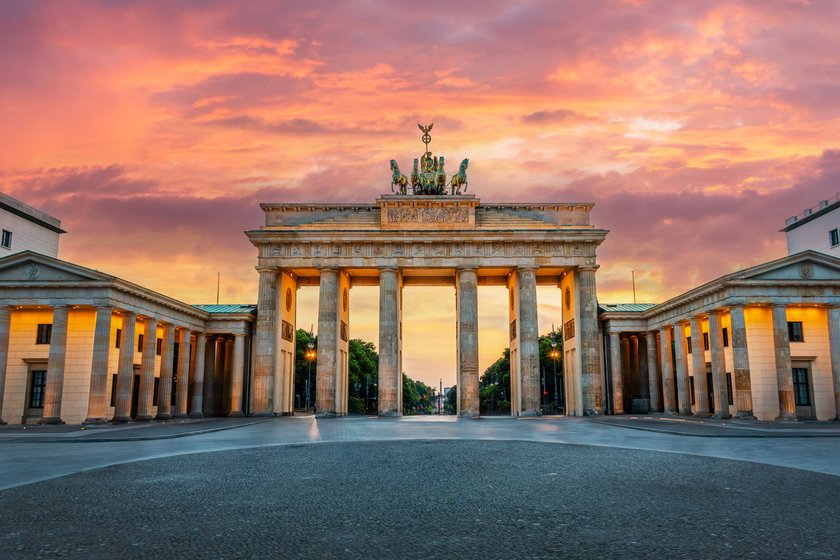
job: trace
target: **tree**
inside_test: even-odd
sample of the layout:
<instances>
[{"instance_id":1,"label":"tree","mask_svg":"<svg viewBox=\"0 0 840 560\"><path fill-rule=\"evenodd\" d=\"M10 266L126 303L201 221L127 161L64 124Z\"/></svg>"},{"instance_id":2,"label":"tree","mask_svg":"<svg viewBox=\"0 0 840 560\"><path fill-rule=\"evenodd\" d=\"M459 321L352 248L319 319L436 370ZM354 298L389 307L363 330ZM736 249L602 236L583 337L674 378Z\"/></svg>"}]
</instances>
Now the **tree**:
<instances>
[{"instance_id":1,"label":"tree","mask_svg":"<svg viewBox=\"0 0 840 560\"><path fill-rule=\"evenodd\" d=\"M447 414L457 414L457 385L453 385L446 394L446 398L444 407Z\"/></svg>"},{"instance_id":2,"label":"tree","mask_svg":"<svg viewBox=\"0 0 840 560\"><path fill-rule=\"evenodd\" d=\"M349 409L351 413L358 414L377 413L378 361L378 356L373 343L357 339L350 339L349 344L348 364L349 368Z\"/></svg>"}]
</instances>

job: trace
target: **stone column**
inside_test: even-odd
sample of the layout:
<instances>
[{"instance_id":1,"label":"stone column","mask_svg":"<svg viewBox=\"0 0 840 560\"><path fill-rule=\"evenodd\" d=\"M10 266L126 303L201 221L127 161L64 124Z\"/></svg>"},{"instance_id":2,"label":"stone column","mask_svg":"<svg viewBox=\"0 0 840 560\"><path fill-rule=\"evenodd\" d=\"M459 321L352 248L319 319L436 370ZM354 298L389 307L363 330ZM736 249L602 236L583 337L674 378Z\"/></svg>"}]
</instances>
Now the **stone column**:
<instances>
[{"instance_id":1,"label":"stone column","mask_svg":"<svg viewBox=\"0 0 840 560\"><path fill-rule=\"evenodd\" d=\"M136 318L135 314L131 312L124 312L122 316L121 338L119 356L115 404L115 414L112 421L116 423L126 423L131 422L131 402L134 371L135 334Z\"/></svg>"},{"instance_id":2,"label":"stone column","mask_svg":"<svg viewBox=\"0 0 840 560\"><path fill-rule=\"evenodd\" d=\"M141 362L140 384L138 402L138 410L135 420L142 422L153 420L152 409L154 387L157 331L157 321L153 318L147 318L145 322L144 338Z\"/></svg>"},{"instance_id":3,"label":"stone column","mask_svg":"<svg viewBox=\"0 0 840 560\"><path fill-rule=\"evenodd\" d=\"M643 402L641 412L650 412L650 401L648 364L647 349L645 335L640 333L636 335L637 365L638 373L639 395Z\"/></svg>"},{"instance_id":4,"label":"stone column","mask_svg":"<svg viewBox=\"0 0 840 560\"><path fill-rule=\"evenodd\" d=\"M207 335L206 340L204 356L203 399L202 405L204 417L210 417L214 416L214 407L215 403L214 396L216 353L216 341L217 337L213 335Z\"/></svg>"},{"instance_id":5,"label":"stone column","mask_svg":"<svg viewBox=\"0 0 840 560\"><path fill-rule=\"evenodd\" d=\"M203 392L205 363L206 343L206 335L203 333L197 333L194 352L195 356L193 370L190 375L191 397L191 403L189 416L193 418L199 418L203 417Z\"/></svg>"},{"instance_id":6,"label":"stone column","mask_svg":"<svg viewBox=\"0 0 840 560\"><path fill-rule=\"evenodd\" d=\"M790 355L789 335L786 312L786 306L782 304L772 304L772 317L776 372L780 413L776 420L785 421L796 421L793 386L791 356Z\"/></svg>"},{"instance_id":7,"label":"stone column","mask_svg":"<svg viewBox=\"0 0 840 560\"><path fill-rule=\"evenodd\" d=\"M97 308L96 314L93 349L92 356L88 411L84 424L92 424L103 423L107 421L106 414L108 402L107 386L110 350L111 323L113 308L106 306Z\"/></svg>"},{"instance_id":8,"label":"stone column","mask_svg":"<svg viewBox=\"0 0 840 560\"><path fill-rule=\"evenodd\" d=\"M189 395L190 371L190 329L182 328L179 333L179 343L176 392L176 398L174 416L176 418L182 418L187 417Z\"/></svg>"},{"instance_id":9,"label":"stone column","mask_svg":"<svg viewBox=\"0 0 840 560\"><path fill-rule=\"evenodd\" d=\"M458 317L457 331L458 343L457 355L458 359L457 383L459 398L459 416L464 417L476 418L480 416L479 394L478 349L477 281L476 269L470 268L459 268L456 274L456 306Z\"/></svg>"},{"instance_id":10,"label":"stone column","mask_svg":"<svg viewBox=\"0 0 840 560\"><path fill-rule=\"evenodd\" d=\"M638 403L636 401L643 398L641 388L641 374L639 344L638 336L632 335L628 337L629 365L629 370L631 381L631 390L629 391L630 403L630 411L634 413L642 412L638 408Z\"/></svg>"},{"instance_id":11,"label":"stone column","mask_svg":"<svg viewBox=\"0 0 840 560\"><path fill-rule=\"evenodd\" d=\"M646 340L648 369L649 392L650 398L650 412L662 412L662 404L660 396L661 392L661 378L658 369L656 331L648 331L645 336Z\"/></svg>"},{"instance_id":12,"label":"stone column","mask_svg":"<svg viewBox=\"0 0 840 560\"><path fill-rule=\"evenodd\" d=\"M737 418L754 420L751 389L751 380L746 331L744 305L730 305L730 317L731 343L733 359L734 392Z\"/></svg>"},{"instance_id":13,"label":"stone column","mask_svg":"<svg viewBox=\"0 0 840 560\"><path fill-rule=\"evenodd\" d=\"M600 366L599 338L597 322L597 300L595 274L597 267L583 267L578 269L580 314L580 329L579 350L581 357L582 370L581 375L583 398L583 415L599 415L603 413L602 398L603 393Z\"/></svg>"},{"instance_id":14,"label":"stone column","mask_svg":"<svg viewBox=\"0 0 840 560\"><path fill-rule=\"evenodd\" d=\"M171 410L172 406L171 402L174 355L175 334L175 325L167 324L164 328L161 357L159 389L158 396L158 407L156 417L159 420L167 420L171 418L172 414Z\"/></svg>"},{"instance_id":15,"label":"stone column","mask_svg":"<svg viewBox=\"0 0 840 560\"><path fill-rule=\"evenodd\" d=\"M724 419L730 418L726 373L726 367L724 351L721 314L721 310L716 310L709 313L709 331L711 364L714 394L715 418Z\"/></svg>"},{"instance_id":16,"label":"stone column","mask_svg":"<svg viewBox=\"0 0 840 560\"><path fill-rule=\"evenodd\" d=\"M707 417L711 415L709 407L708 390L704 345L701 322L700 317L691 317L690 322L691 343L692 357L692 371L694 380L695 398L695 411L694 415L700 417Z\"/></svg>"},{"instance_id":17,"label":"stone column","mask_svg":"<svg viewBox=\"0 0 840 560\"><path fill-rule=\"evenodd\" d=\"M401 307L399 283L399 270L394 268L380 269L379 330L378 416L402 416L402 402L398 398L398 388L401 383L402 374L400 360L400 323Z\"/></svg>"},{"instance_id":18,"label":"stone column","mask_svg":"<svg viewBox=\"0 0 840 560\"><path fill-rule=\"evenodd\" d=\"M338 305L338 270L334 268L325 268L320 270L319 306L318 325L318 352L316 374L316 416L329 417L336 415L335 391L336 387L337 363Z\"/></svg>"},{"instance_id":19,"label":"stone column","mask_svg":"<svg viewBox=\"0 0 840 560\"><path fill-rule=\"evenodd\" d=\"M259 269L259 286L254 356L253 361L253 416L273 416L273 397L275 377L275 365L276 361L275 350L277 338L277 295L278 271L274 269Z\"/></svg>"},{"instance_id":20,"label":"stone column","mask_svg":"<svg viewBox=\"0 0 840 560\"><path fill-rule=\"evenodd\" d=\"M11 307L3 306L0 309L0 425L7 424L2 418L6 374L8 359L8 352L10 333Z\"/></svg>"},{"instance_id":21,"label":"stone column","mask_svg":"<svg viewBox=\"0 0 840 560\"><path fill-rule=\"evenodd\" d=\"M613 413L617 415L624 414L624 397L622 367L622 349L620 335L618 332L610 332L610 358L612 385L613 405Z\"/></svg>"},{"instance_id":22,"label":"stone column","mask_svg":"<svg viewBox=\"0 0 840 560\"><path fill-rule=\"evenodd\" d=\"M677 411L677 404L675 401L675 391L674 368L672 352L672 337L670 328L667 326L660 328L660 349L663 403L663 413L667 415L674 415Z\"/></svg>"},{"instance_id":23,"label":"stone column","mask_svg":"<svg viewBox=\"0 0 840 560\"><path fill-rule=\"evenodd\" d=\"M831 365L834 387L834 393L836 412L836 418L840 421L840 306L830 306L827 311L829 341ZM2 381L0 381L0 398L2 395ZM1 368L3 363L0 363Z\"/></svg>"},{"instance_id":24,"label":"stone column","mask_svg":"<svg viewBox=\"0 0 840 560\"><path fill-rule=\"evenodd\" d=\"M540 416L540 381L539 358L538 317L536 290L536 268L518 268L517 273L519 296L519 345L521 389L521 409L520 416Z\"/></svg>"},{"instance_id":25,"label":"stone column","mask_svg":"<svg viewBox=\"0 0 840 560\"><path fill-rule=\"evenodd\" d=\"M231 379L230 400L228 416L233 417L239 417L243 416L242 405L243 401L245 346L245 334L235 334L233 343L232 372Z\"/></svg>"},{"instance_id":26,"label":"stone column","mask_svg":"<svg viewBox=\"0 0 840 560\"><path fill-rule=\"evenodd\" d=\"M216 416L220 416L224 415L224 396L225 376L227 361L226 356L227 340L219 335L216 339L215 350L215 357L213 381L212 414Z\"/></svg>"},{"instance_id":27,"label":"stone column","mask_svg":"<svg viewBox=\"0 0 840 560\"><path fill-rule=\"evenodd\" d=\"M682 415L691 415L691 404L690 385L688 373L687 356L687 343L685 335L684 323L676 323L674 327L675 365L679 412Z\"/></svg>"},{"instance_id":28,"label":"stone column","mask_svg":"<svg viewBox=\"0 0 840 560\"><path fill-rule=\"evenodd\" d=\"M625 411L627 408L626 403L628 394L630 394L632 399L633 378L630 363L630 345L629 338L625 337L620 338L621 356L621 368L623 388L622 394L623 398L622 406Z\"/></svg>"},{"instance_id":29,"label":"stone column","mask_svg":"<svg viewBox=\"0 0 840 560\"><path fill-rule=\"evenodd\" d=\"M219 408L220 412L223 412L226 416L231 410L230 406L231 402L233 369L234 355L234 339L226 339L224 345L224 364L222 380L223 384L223 390L219 392L224 395L223 404Z\"/></svg>"},{"instance_id":30,"label":"stone column","mask_svg":"<svg viewBox=\"0 0 840 560\"><path fill-rule=\"evenodd\" d=\"M48 363L43 414L40 424L64 424L60 416L63 390L67 343L68 320L69 308L65 306L58 306L53 308L52 330Z\"/></svg>"}]
</instances>

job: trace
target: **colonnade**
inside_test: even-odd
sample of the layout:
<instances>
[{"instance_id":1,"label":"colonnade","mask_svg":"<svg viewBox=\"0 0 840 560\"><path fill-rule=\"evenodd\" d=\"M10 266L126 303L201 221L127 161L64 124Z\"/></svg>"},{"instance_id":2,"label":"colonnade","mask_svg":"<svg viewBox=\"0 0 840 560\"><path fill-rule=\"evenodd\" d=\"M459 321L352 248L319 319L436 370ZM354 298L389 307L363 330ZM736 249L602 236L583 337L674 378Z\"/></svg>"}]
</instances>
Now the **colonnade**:
<instances>
[{"instance_id":1,"label":"colonnade","mask_svg":"<svg viewBox=\"0 0 840 560\"><path fill-rule=\"evenodd\" d=\"M724 308L718 308L663 324L656 329L639 331L610 327L608 335L612 410L614 414L647 411L703 417L730 418L730 390L736 418L754 419L752 381L745 315L745 304L731 304ZM790 343L786 304L771 303L773 361L779 410L777 420L788 421L796 419ZM835 410L840 411L840 307L827 306L827 325L834 390ZM708 321L708 339L704 341L703 320ZM731 362L727 363L725 346L731 347ZM711 371L711 392L707 378L707 366ZM728 315L729 328L724 329L723 320ZM704 358L708 346L710 361ZM693 404L690 377L693 377ZM727 331L728 344L725 344L724 330Z\"/></svg>"},{"instance_id":2,"label":"colonnade","mask_svg":"<svg viewBox=\"0 0 840 560\"><path fill-rule=\"evenodd\" d=\"M293 271L275 268L258 268L260 278L255 339L253 383L253 414L258 415L291 414L292 400L277 396L284 394L276 388L288 386L295 369L277 357L278 345L284 344L280 331L282 323L289 322L294 329L294 294L300 280ZM315 407L317 416L339 416L347 414L347 348L349 323L348 294L351 278L347 270L336 267L319 267L318 354L316 374L317 391ZM511 370L512 414L520 416L540 415L539 339L536 288L538 267L518 267L510 270L507 286L511 293ZM377 268L379 289L379 364L378 399L380 416L398 416L402 414L402 295L404 282L403 269L391 266ZM463 266L455 270L458 415L465 417L479 417L479 333L477 293L479 267ZM602 394L594 276L596 267L577 270L580 307L581 383L584 415L602 413Z\"/></svg>"},{"instance_id":3,"label":"colonnade","mask_svg":"<svg viewBox=\"0 0 840 560\"><path fill-rule=\"evenodd\" d=\"M95 308L95 321L91 351L89 392L86 423L145 421L218 415L242 416L245 375L246 337L245 333L223 334L210 334L192 331L189 327L166 323L155 317L139 317L133 312L100 305ZM37 422L47 424L63 423L62 404L69 351L73 360L78 360L79 347L68 348L68 318L73 305L53 305L42 416ZM2 306L0 310L0 414L1 418L8 369L11 314L17 312L13 306ZM111 375L112 319L116 313L122 319L115 381L113 416L109 418L110 396L108 389ZM132 419L132 396L135 373L136 330L138 320L142 321L145 333L141 353L136 416ZM162 326L163 334L160 344L160 365L156 372L157 326ZM157 414L153 416L153 402L157 396ZM172 383L176 383L175 399L172 403ZM155 395L155 377L160 377ZM177 357L174 351L178 340Z\"/></svg>"}]
</instances>

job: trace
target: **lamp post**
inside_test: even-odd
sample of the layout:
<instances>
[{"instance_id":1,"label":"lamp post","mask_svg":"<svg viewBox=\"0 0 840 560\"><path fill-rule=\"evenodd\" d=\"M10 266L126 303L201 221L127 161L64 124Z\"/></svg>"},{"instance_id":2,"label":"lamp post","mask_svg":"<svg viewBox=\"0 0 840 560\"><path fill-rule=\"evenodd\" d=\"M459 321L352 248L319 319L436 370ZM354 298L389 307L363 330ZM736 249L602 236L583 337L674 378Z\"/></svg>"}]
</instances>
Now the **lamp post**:
<instances>
[{"instance_id":1,"label":"lamp post","mask_svg":"<svg viewBox=\"0 0 840 560\"><path fill-rule=\"evenodd\" d=\"M551 347L550 356L553 361L554 389L554 403L555 413L558 406L558 395L557 372L556 367L557 359L559 356L559 352L557 348L556 332L553 324L552 323L551 343Z\"/></svg>"},{"instance_id":2,"label":"lamp post","mask_svg":"<svg viewBox=\"0 0 840 560\"><path fill-rule=\"evenodd\" d=\"M305 355L308 362L308 372L306 386L306 395L305 400L306 406L306 410L309 411L311 406L311 369L312 363L316 358L317 355L315 349L313 330L313 326L311 326L309 334L309 340L307 343L307 349Z\"/></svg>"}]
</instances>

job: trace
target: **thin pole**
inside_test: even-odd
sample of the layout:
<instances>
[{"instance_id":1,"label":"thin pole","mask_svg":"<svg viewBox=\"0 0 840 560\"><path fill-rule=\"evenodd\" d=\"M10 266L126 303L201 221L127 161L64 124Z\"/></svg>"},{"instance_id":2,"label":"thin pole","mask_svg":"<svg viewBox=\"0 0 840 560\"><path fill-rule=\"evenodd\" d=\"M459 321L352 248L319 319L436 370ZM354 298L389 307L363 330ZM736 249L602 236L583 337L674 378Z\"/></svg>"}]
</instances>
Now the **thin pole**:
<instances>
[{"instance_id":1,"label":"thin pole","mask_svg":"<svg viewBox=\"0 0 840 560\"><path fill-rule=\"evenodd\" d=\"M635 277L634 270L631 270L632 281L633 291L633 301L635 305L636 303L636 296L635 281Z\"/></svg>"},{"instance_id":2,"label":"thin pole","mask_svg":"<svg viewBox=\"0 0 840 560\"><path fill-rule=\"evenodd\" d=\"M217 295L216 302L217 306L219 304L220 284L220 272L218 272L217 275Z\"/></svg>"}]
</instances>

